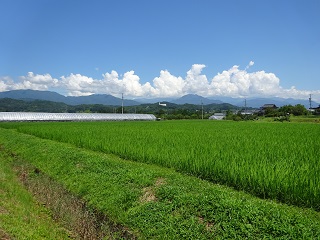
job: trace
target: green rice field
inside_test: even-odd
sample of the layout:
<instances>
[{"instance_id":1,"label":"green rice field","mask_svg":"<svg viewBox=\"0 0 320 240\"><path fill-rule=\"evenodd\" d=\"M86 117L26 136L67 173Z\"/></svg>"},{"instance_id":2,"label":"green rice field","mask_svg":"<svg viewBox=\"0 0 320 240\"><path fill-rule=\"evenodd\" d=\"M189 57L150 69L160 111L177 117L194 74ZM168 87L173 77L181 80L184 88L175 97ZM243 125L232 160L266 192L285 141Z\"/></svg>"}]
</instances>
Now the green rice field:
<instances>
[{"instance_id":1,"label":"green rice field","mask_svg":"<svg viewBox=\"0 0 320 240\"><path fill-rule=\"evenodd\" d=\"M261 198L276 199L285 203L320 210L320 125L308 123L270 123L248 122L210 121L162 121L158 122L73 122L1 123L0 127L16 129L20 132L55 141L69 143L78 147L100 152L118 155L122 158L169 168L216 183L227 185L239 190L243 190Z\"/></svg>"}]
</instances>

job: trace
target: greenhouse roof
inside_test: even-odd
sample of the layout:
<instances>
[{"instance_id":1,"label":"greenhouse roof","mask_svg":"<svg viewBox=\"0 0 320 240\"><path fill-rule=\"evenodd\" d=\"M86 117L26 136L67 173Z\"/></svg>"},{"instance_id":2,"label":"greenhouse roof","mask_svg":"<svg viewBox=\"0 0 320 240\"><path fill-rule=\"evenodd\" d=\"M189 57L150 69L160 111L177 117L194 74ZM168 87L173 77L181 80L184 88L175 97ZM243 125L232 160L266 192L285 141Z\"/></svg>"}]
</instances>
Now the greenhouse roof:
<instances>
[{"instance_id":1,"label":"greenhouse roof","mask_svg":"<svg viewBox=\"0 0 320 240\"><path fill-rule=\"evenodd\" d=\"M150 120L148 121L156 120L155 116L151 114L119 114L113 113L115 114L109 113L51 113L29 112L0 112L0 121L122 121L145 120Z\"/></svg>"}]
</instances>

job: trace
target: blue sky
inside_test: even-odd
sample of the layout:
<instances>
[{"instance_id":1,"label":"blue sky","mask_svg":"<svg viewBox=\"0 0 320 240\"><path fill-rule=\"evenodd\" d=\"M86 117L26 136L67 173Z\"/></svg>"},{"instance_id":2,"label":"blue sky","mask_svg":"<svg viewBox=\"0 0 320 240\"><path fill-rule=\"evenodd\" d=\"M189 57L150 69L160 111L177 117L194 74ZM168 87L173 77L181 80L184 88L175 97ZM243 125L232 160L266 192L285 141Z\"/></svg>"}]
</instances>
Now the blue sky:
<instances>
[{"instance_id":1,"label":"blue sky","mask_svg":"<svg viewBox=\"0 0 320 240\"><path fill-rule=\"evenodd\" d=\"M65 95L87 95L95 93L105 93L118 95L122 92L131 97L170 97L193 93L209 97L220 96L246 97L271 96L306 98L310 92L320 101L320 0L271 0L267 1L239 0L156 0L152 1L142 0L92 1L30 0L1 0L0 5L1 12L0 17L0 91L26 88L57 91Z\"/></svg>"}]
</instances>

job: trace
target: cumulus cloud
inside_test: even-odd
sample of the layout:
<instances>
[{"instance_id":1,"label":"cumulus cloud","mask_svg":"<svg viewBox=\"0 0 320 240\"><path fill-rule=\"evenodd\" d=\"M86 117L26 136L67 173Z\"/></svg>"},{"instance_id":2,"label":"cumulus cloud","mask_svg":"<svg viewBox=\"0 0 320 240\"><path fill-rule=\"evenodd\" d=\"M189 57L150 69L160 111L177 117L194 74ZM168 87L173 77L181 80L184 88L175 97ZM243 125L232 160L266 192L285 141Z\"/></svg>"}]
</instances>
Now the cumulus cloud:
<instances>
[{"instance_id":1,"label":"cumulus cloud","mask_svg":"<svg viewBox=\"0 0 320 240\"><path fill-rule=\"evenodd\" d=\"M3 91L14 90L15 85L16 85L12 79L10 77L6 76L4 77L0 77L0 89L1 93Z\"/></svg>"},{"instance_id":2,"label":"cumulus cloud","mask_svg":"<svg viewBox=\"0 0 320 240\"><path fill-rule=\"evenodd\" d=\"M124 93L126 97L130 97L134 98L141 97L179 97L189 93L196 94L206 97L226 96L231 97L269 97L273 96L282 97L302 98L306 99L310 93L314 95L315 100L320 101L320 90L311 91L299 90L294 87L287 89L282 88L280 84L280 79L273 73L268 73L264 71L248 72L247 70L255 64L251 60L248 65L243 69L236 65L215 75L211 79L201 73L206 66L202 64L194 64L184 77L179 76L175 76L167 70L161 70L159 76L149 82L141 83L140 78L133 70L120 75L114 70L109 73L102 74L102 79L96 79L79 74L71 74L68 76L63 76L58 79L54 78L49 74L45 74L41 75L30 72L25 76L20 77L17 82L9 77L0 77L0 91L20 89L48 90L55 89L59 89L71 96L84 96L96 93L103 94L109 94L119 96Z\"/></svg>"},{"instance_id":3,"label":"cumulus cloud","mask_svg":"<svg viewBox=\"0 0 320 240\"><path fill-rule=\"evenodd\" d=\"M154 86L154 95L157 97L163 96L166 97L180 96L184 94L183 89L185 84L184 80L180 77L177 77L173 75L168 71L166 70L162 70L159 77L154 78L153 82Z\"/></svg>"},{"instance_id":4,"label":"cumulus cloud","mask_svg":"<svg viewBox=\"0 0 320 240\"><path fill-rule=\"evenodd\" d=\"M232 96L233 97L240 96L244 97L249 96L263 95L264 96L274 96L281 91L280 82L279 78L275 74L271 73L267 73L263 71L249 73L245 70L240 70L238 66L235 65L230 69L217 74L212 80L210 85L211 89L211 94L220 95Z\"/></svg>"},{"instance_id":5,"label":"cumulus cloud","mask_svg":"<svg viewBox=\"0 0 320 240\"><path fill-rule=\"evenodd\" d=\"M48 90L49 88L57 86L58 82L59 82L58 79L53 78L50 74L46 74L42 75L38 74L34 74L33 72L28 72L27 76L22 76L20 77L18 82L14 82L10 77L0 77L0 90L3 91L12 90L23 89L44 90Z\"/></svg>"},{"instance_id":6,"label":"cumulus cloud","mask_svg":"<svg viewBox=\"0 0 320 240\"><path fill-rule=\"evenodd\" d=\"M124 74L122 79L119 79L119 74L115 71L111 71L111 73L107 73L103 74L103 80L99 82L100 87L100 91L111 94L116 95L120 93L124 93L128 96L135 97L149 96L153 96L154 94L154 89L150 84L149 82L142 84L140 82L140 77L137 75L135 75L134 71L129 71Z\"/></svg>"},{"instance_id":7,"label":"cumulus cloud","mask_svg":"<svg viewBox=\"0 0 320 240\"><path fill-rule=\"evenodd\" d=\"M46 74L42 75L38 74L34 74L33 72L28 72L27 76L21 76L20 79L21 79L20 86L24 86L21 88L27 89L42 90L46 90L50 87L55 86L58 82L58 80L54 78L52 78L50 74Z\"/></svg>"},{"instance_id":8,"label":"cumulus cloud","mask_svg":"<svg viewBox=\"0 0 320 240\"><path fill-rule=\"evenodd\" d=\"M201 95L206 95L208 94L208 90L209 84L206 76L204 75L200 75L204 67L205 69L205 65L201 64L194 64L190 70L187 73L183 90L184 93L193 93Z\"/></svg>"},{"instance_id":9,"label":"cumulus cloud","mask_svg":"<svg viewBox=\"0 0 320 240\"><path fill-rule=\"evenodd\" d=\"M95 82L92 78L85 76L80 75L82 74L70 74L70 75L66 77L64 76L60 77L61 81L59 82L59 86L60 86L67 89L68 91L68 95L73 96L85 96L89 95L94 94L95 90Z\"/></svg>"}]
</instances>

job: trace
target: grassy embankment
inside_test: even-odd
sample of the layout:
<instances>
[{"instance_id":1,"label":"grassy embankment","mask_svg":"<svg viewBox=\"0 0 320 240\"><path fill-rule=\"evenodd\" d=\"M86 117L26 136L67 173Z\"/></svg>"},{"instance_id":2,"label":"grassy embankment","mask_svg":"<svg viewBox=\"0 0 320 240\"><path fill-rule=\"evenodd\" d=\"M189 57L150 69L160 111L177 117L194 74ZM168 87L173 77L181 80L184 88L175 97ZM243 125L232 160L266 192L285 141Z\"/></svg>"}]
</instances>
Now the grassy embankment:
<instances>
[{"instance_id":1,"label":"grassy embankment","mask_svg":"<svg viewBox=\"0 0 320 240\"><path fill-rule=\"evenodd\" d=\"M13 157L4 152L0 144L0 239L69 239L69 233L66 229L59 227L60 226L51 219L51 214L48 209L36 202L32 196L23 186L19 180L15 172L13 171L12 166L14 160Z\"/></svg>"},{"instance_id":2,"label":"grassy embankment","mask_svg":"<svg viewBox=\"0 0 320 240\"><path fill-rule=\"evenodd\" d=\"M86 201L89 208L106 214L110 220L125 227L135 236L142 239L207 239L246 238L257 239L261 238L300 239L317 239L320 235L320 213L311 210L286 205L267 200L262 200L244 193L219 185L180 174L171 169L161 168L156 166L122 160L114 156L75 147L68 144L42 139L32 136L19 133L13 130L0 129L0 142L7 151L12 153L31 164L40 172L46 174L55 181L61 184L69 191ZM37 174L28 174L29 177L37 177ZM8 225L4 230L8 232Z\"/></svg>"}]
</instances>

